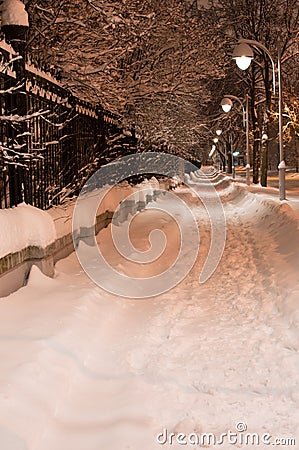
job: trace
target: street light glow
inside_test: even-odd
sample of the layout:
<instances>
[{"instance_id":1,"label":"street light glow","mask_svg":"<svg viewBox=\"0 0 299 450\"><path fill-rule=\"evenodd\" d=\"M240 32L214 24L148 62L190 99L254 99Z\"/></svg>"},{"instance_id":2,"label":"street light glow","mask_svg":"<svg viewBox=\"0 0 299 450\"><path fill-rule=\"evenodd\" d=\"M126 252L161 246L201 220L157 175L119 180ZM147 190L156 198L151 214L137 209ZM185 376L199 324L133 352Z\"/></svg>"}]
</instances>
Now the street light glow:
<instances>
[{"instance_id":1,"label":"street light glow","mask_svg":"<svg viewBox=\"0 0 299 450\"><path fill-rule=\"evenodd\" d=\"M216 136L213 140L214 143L216 144L218 142L218 138Z\"/></svg>"},{"instance_id":2,"label":"street light glow","mask_svg":"<svg viewBox=\"0 0 299 450\"><path fill-rule=\"evenodd\" d=\"M216 131L216 135L220 136L222 132L222 130L221 129L217 129Z\"/></svg>"}]
</instances>

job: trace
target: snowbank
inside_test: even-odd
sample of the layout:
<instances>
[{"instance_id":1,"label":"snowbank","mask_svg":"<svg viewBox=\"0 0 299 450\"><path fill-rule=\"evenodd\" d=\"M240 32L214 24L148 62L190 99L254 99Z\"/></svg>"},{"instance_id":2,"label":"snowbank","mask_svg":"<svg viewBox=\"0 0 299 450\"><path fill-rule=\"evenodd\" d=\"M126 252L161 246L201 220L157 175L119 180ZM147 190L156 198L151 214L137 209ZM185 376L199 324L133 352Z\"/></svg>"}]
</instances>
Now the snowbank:
<instances>
[{"instance_id":1,"label":"snowbank","mask_svg":"<svg viewBox=\"0 0 299 450\"><path fill-rule=\"evenodd\" d=\"M265 188L258 185L252 185L248 186L243 183L221 174L214 179L198 177L198 173L191 173L185 179L193 190L198 192L201 197L212 199L215 194L215 189L224 206L227 220L244 230L250 230L250 234L254 233L255 238L258 242L258 246L251 251L264 260L269 272L265 278L265 289L273 283L277 283L280 294L274 303L276 309L281 313L291 330L298 330L299 320L298 300L299 296L299 277L298 273L299 251L299 195L294 192L288 194L288 200L280 202L278 188L271 187ZM240 265L240 255L246 250L242 246L242 242L236 242L235 247L240 252L236 256L234 266L232 270L237 271ZM293 179L297 179L298 174L292 174ZM273 258L267 258L271 251ZM185 189L180 190L185 193ZM249 253L248 258L252 257Z\"/></svg>"},{"instance_id":2,"label":"snowbank","mask_svg":"<svg viewBox=\"0 0 299 450\"><path fill-rule=\"evenodd\" d=\"M76 205L76 200L71 200L46 212L25 204L6 210L0 210L0 274L1 278L0 297L6 296L23 286L26 282L33 263L37 264L43 273L51 277L54 273L54 264L59 260L69 255L73 250L73 238L72 231L74 209ZM83 208L79 223L80 230L88 237L90 233L94 235L93 223L86 223L87 213L94 206L93 210L97 211L95 223L96 233L108 225L112 218L121 223L125 221L128 215L144 208L146 203L154 198L154 188L159 188L158 181L153 179L136 186L132 186L125 182L108 190L104 188L93 191L87 194L87 201L83 202ZM100 202L101 194L105 194L104 199Z\"/></svg>"},{"instance_id":3,"label":"snowbank","mask_svg":"<svg viewBox=\"0 0 299 450\"><path fill-rule=\"evenodd\" d=\"M160 188L159 181L153 177L149 180L145 180L140 184L132 186L126 182L123 182L111 188L107 193L101 202L98 208L97 214L105 213L107 211L114 212L122 201L126 200L128 198L135 201L136 203L145 201L146 195L152 194L154 190L159 190ZM48 213L54 221L58 239L59 238L72 232L72 220L74 208L75 208L76 200L72 200L63 205L61 205L51 208ZM102 193L106 192L107 188L106 186L105 188L94 191L89 194L89 200L86 204L90 208L90 200L93 204L93 200L97 204ZM81 221L85 221L83 217Z\"/></svg>"},{"instance_id":4,"label":"snowbank","mask_svg":"<svg viewBox=\"0 0 299 450\"><path fill-rule=\"evenodd\" d=\"M28 274L31 269L32 264L37 264L44 274L52 277L54 273L54 264L59 260L69 255L73 250L73 215L77 200L71 200L46 212L24 204L17 207L5 210L0 210L0 273L1 279L0 296L5 296L18 289L26 283ZM156 192L159 188L159 183L155 178L136 186L132 186L124 182L109 189L109 186L88 193L82 204L77 232L82 232L86 239L94 234L94 224L97 233L108 225L112 218L117 222L123 223L131 213L142 210L149 201L156 198ZM97 217L87 223L88 213L92 209ZM102 202L100 200L104 194Z\"/></svg>"},{"instance_id":5,"label":"snowbank","mask_svg":"<svg viewBox=\"0 0 299 450\"><path fill-rule=\"evenodd\" d=\"M176 433L215 433L218 437L229 430L235 434L237 423L245 426L248 433L268 434L274 437L299 438L298 415L299 400L298 391L298 220L293 208L269 194L253 194L246 188L233 183L219 183L217 189L223 203L227 220L227 245L217 270L205 284L199 285L198 280L201 258L185 280L170 291L155 299L137 300L118 298L98 288L86 277L74 253L56 265L56 277L50 280L33 267L27 286L0 302L1 327L0 356L1 369L0 440L4 450L34 449L51 450L67 448L74 450L139 450L199 448L192 445L157 445L156 436L164 429ZM170 251L174 251L175 245L172 221L160 212L150 209L138 214L132 225L132 234L143 250L148 244L148 230L159 227L172 237ZM209 244L209 226L204 208L193 195L186 196L187 188L179 190L198 219L203 253ZM114 268L129 271L129 264L112 252L111 237L107 228L99 234L103 252L111 256ZM258 449L258 445L229 444L226 439L223 449L230 450L243 447ZM208 192L206 187L195 182L193 188ZM143 266L144 275L150 276L153 269ZM157 201L162 210L166 199L162 197ZM187 237L192 244L194 238L190 232ZM284 447L298 449L298 439L295 445ZM220 445L202 445L214 449Z\"/></svg>"},{"instance_id":6,"label":"snowbank","mask_svg":"<svg viewBox=\"0 0 299 450\"><path fill-rule=\"evenodd\" d=\"M52 219L47 212L38 209L26 204L20 204L19 206L9 209L0 210L0 258L12 253L20 251L29 246L35 246L45 248L56 240L57 237L55 227Z\"/></svg>"},{"instance_id":7,"label":"snowbank","mask_svg":"<svg viewBox=\"0 0 299 450\"><path fill-rule=\"evenodd\" d=\"M276 298L275 305L289 325L290 329L298 330L299 322L299 311L298 307L299 291L299 275L298 271L299 253L299 197L281 202L278 197L278 190L274 188L248 187L238 183L233 183L220 193L221 199L227 203L227 214L232 214L236 222L243 223L243 226L253 225L255 233L259 243L259 256L266 259L266 263L269 267L269 286L271 279L279 285L280 299ZM266 258L270 251L275 256L270 259Z\"/></svg>"}]
</instances>

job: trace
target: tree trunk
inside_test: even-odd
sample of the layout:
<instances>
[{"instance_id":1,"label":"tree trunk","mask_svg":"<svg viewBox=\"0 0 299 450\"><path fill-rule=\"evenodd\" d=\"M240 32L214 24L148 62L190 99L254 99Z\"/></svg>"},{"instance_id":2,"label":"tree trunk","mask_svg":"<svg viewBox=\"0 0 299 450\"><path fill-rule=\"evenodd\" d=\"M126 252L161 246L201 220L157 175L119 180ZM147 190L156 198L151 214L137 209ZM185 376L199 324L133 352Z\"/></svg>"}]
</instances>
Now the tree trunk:
<instances>
[{"instance_id":1,"label":"tree trunk","mask_svg":"<svg viewBox=\"0 0 299 450\"><path fill-rule=\"evenodd\" d=\"M228 173L231 174L232 172L232 158L230 150L230 148L227 152L227 159Z\"/></svg>"},{"instance_id":2,"label":"tree trunk","mask_svg":"<svg viewBox=\"0 0 299 450\"><path fill-rule=\"evenodd\" d=\"M295 141L296 157L296 171L298 174L299 170L299 152L298 143L298 139L295 135Z\"/></svg>"},{"instance_id":3,"label":"tree trunk","mask_svg":"<svg viewBox=\"0 0 299 450\"><path fill-rule=\"evenodd\" d=\"M267 180L268 162L269 146L269 142L268 138L270 130L269 122L266 123L265 132L267 136L266 142L262 143L261 165L261 179L260 181L262 186L265 187L267 186Z\"/></svg>"},{"instance_id":4,"label":"tree trunk","mask_svg":"<svg viewBox=\"0 0 299 450\"><path fill-rule=\"evenodd\" d=\"M220 155L221 163L223 172L225 172L226 168L225 157L222 153L218 154Z\"/></svg>"},{"instance_id":5,"label":"tree trunk","mask_svg":"<svg viewBox=\"0 0 299 450\"><path fill-rule=\"evenodd\" d=\"M252 115L253 131L253 147L252 156L253 178L253 183L256 184L259 182L259 176L260 154L260 132L257 118L254 106L254 102L252 102L252 106L251 111Z\"/></svg>"},{"instance_id":6,"label":"tree trunk","mask_svg":"<svg viewBox=\"0 0 299 450\"><path fill-rule=\"evenodd\" d=\"M263 120L265 124L264 127L267 137L266 141L262 144L261 167L261 185L264 187L268 186L267 185L268 159L269 149L269 140L268 140L270 129L270 121L271 99L271 84L269 70L269 66L268 59L265 59L264 80L266 100L266 110L264 115Z\"/></svg>"}]
</instances>

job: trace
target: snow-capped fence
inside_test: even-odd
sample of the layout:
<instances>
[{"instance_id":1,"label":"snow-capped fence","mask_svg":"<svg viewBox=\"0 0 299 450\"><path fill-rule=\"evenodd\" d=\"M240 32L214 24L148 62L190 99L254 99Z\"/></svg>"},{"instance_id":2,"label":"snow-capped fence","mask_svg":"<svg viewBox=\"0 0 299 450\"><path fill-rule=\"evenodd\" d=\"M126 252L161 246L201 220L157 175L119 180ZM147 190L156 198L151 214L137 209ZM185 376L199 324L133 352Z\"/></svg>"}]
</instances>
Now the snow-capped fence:
<instances>
[{"instance_id":1,"label":"snow-capped fence","mask_svg":"<svg viewBox=\"0 0 299 450\"><path fill-rule=\"evenodd\" d=\"M135 144L134 131L123 133L116 116L105 110L98 104L94 105L73 95L51 76L20 60L11 46L2 41L0 45L0 134L0 208L7 208L25 202L39 208L46 209L61 202L70 195L77 195L88 177L103 164L116 157L130 152ZM110 152L109 141L113 141L114 152ZM25 66L23 71L18 68L21 63ZM121 136L120 140L116 137Z\"/></svg>"},{"instance_id":2,"label":"snow-capped fence","mask_svg":"<svg viewBox=\"0 0 299 450\"><path fill-rule=\"evenodd\" d=\"M76 202L74 198L63 205L56 206L47 211L43 211L28 205L23 204L15 208L0 211L0 297L6 296L23 286L26 282L32 265L38 266L42 272L48 276L53 276L55 263L74 251L74 246L72 230L72 219ZM145 208L147 204L158 199L162 194L161 190L166 191L170 189L170 180L166 179L158 181L153 178L142 183L132 186L125 182L115 186L106 194L97 211L94 228L85 228L84 223L80 229L80 235L85 245L92 245L94 235L98 234L100 230L108 226L113 218L115 224L121 224L132 214Z\"/></svg>"}]
</instances>

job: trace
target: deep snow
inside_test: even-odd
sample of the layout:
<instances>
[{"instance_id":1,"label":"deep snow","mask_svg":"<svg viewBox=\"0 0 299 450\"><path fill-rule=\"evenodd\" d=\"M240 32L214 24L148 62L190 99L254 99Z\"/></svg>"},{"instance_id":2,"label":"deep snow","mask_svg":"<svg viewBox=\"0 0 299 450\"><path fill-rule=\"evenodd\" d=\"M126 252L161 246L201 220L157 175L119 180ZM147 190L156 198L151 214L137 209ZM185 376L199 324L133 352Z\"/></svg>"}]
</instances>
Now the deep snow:
<instances>
[{"instance_id":1,"label":"deep snow","mask_svg":"<svg viewBox=\"0 0 299 450\"><path fill-rule=\"evenodd\" d=\"M0 430L1 448L8 450L125 450L150 450L158 448L200 448L195 446L158 445L155 436L165 428L176 433L212 432L218 435L229 429L234 431L236 422L245 421L249 432L268 433L275 437L297 437L297 445L283 448L299 448L298 334L299 316L297 303L299 297L298 264L299 259L298 198L281 204L272 194L252 194L250 190L228 180L215 179L215 183L224 205L227 223L227 242L223 257L216 271L206 283L199 285L198 276L209 247L210 229L206 212L196 197L184 189L178 189L177 194L186 201L194 213L199 225L201 244L198 260L186 279L168 293L145 300L125 299L111 295L97 287L87 278L73 254L57 264L55 279L49 279L34 268L31 273L28 286L0 301L1 328L0 351ZM132 235L139 248L148 248L148 229L160 225L172 234L172 221L159 211L145 210L132 222ZM110 228L100 232L98 238L104 253L111 253ZM115 266L126 272L130 268L114 252L109 258ZM194 189L203 189L206 182L193 178ZM209 447L229 449L239 446L226 445ZM270 448L263 446L249 446L243 448ZM163 198L156 202L163 208Z\"/></svg>"},{"instance_id":2,"label":"deep snow","mask_svg":"<svg viewBox=\"0 0 299 450\"><path fill-rule=\"evenodd\" d=\"M72 218L76 200L69 200L62 205L56 206L46 211L43 211L30 205L23 203L8 209L0 209L0 258L12 253L20 251L29 246L36 246L44 248L53 243L56 239L72 233ZM153 177L149 180L144 180L144 183L131 186L126 181L111 188L106 195L97 212L98 215L107 211L115 211L121 201L125 199L127 196L134 195L135 202L144 201L144 188L148 193L160 188L158 180ZM95 192L99 195L100 189ZM108 190L104 188L104 193ZM163 187L163 181L160 186Z\"/></svg>"},{"instance_id":3,"label":"deep snow","mask_svg":"<svg viewBox=\"0 0 299 450\"><path fill-rule=\"evenodd\" d=\"M54 242L57 237L54 222L47 212L23 203L16 207L0 210L0 258L6 256L7 254L17 252L29 246L39 246L43 248Z\"/></svg>"}]
</instances>

